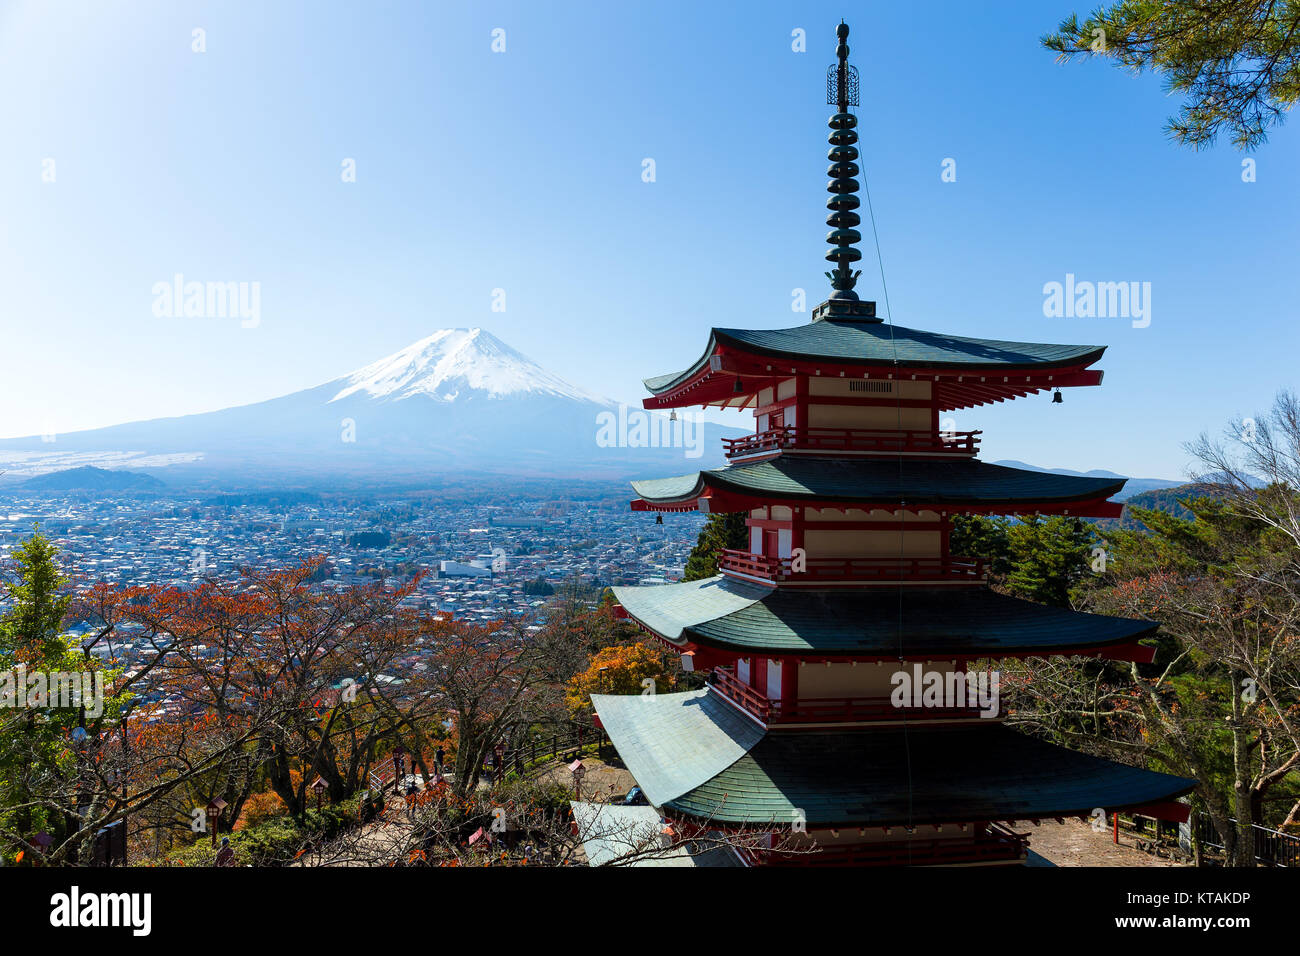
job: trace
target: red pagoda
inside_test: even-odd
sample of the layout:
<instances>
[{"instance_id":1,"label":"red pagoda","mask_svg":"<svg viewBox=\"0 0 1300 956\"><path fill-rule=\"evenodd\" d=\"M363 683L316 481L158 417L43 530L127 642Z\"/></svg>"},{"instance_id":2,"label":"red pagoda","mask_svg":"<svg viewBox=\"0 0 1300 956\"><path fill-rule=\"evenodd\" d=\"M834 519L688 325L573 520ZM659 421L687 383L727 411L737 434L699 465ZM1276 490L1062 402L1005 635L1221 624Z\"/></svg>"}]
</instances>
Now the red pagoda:
<instances>
[{"instance_id":1,"label":"red pagoda","mask_svg":"<svg viewBox=\"0 0 1300 956\"><path fill-rule=\"evenodd\" d=\"M722 553L716 577L687 583L614 589L621 607L641 628L680 654L684 668L709 673L705 690L649 696L592 696L601 723L646 797L670 823L771 833L773 845L808 853L745 852L745 862L840 864L1000 864L1024 861L1028 843L1017 822L1128 811L1181 820L1191 780L1106 761L1021 734L1004 725L996 701L975 697L967 662L1068 654L1149 663L1155 623L1069 611L997 594L987 587L981 559L950 554L952 518L964 514L1118 516L1122 480L1054 475L986 464L978 459L979 432L941 431L942 413L1052 390L1101 384L1101 347L1023 343L954 336L893 326L855 293L858 232L857 72L848 62L847 25L839 25L836 64L828 70L829 138L831 297L816 308L808 325L776 330L713 328L701 358L682 371L647 380L646 408L658 410L700 405L753 410L755 434L726 442L727 467L671 478L635 482L634 511L745 513L749 547ZM901 697L897 689L913 677L934 692Z\"/></svg>"}]
</instances>

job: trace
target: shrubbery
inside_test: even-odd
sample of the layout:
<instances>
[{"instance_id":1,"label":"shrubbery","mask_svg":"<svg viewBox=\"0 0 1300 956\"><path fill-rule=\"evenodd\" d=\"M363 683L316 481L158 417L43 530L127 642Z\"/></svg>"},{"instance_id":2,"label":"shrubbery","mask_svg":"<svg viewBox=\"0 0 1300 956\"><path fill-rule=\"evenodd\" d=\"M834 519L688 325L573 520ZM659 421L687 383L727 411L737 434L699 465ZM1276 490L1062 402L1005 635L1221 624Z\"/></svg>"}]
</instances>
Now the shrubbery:
<instances>
[{"instance_id":1,"label":"shrubbery","mask_svg":"<svg viewBox=\"0 0 1300 956\"><path fill-rule=\"evenodd\" d=\"M281 866L292 862L300 850L313 843L333 838L346 829L359 823L361 800L359 795L337 804L324 806L318 811L313 807L306 812L301 823L286 815L273 818L227 835L234 850L236 866ZM213 866L217 849L211 845L210 838L205 837L192 845L169 854L162 862L166 865L189 866Z\"/></svg>"}]
</instances>

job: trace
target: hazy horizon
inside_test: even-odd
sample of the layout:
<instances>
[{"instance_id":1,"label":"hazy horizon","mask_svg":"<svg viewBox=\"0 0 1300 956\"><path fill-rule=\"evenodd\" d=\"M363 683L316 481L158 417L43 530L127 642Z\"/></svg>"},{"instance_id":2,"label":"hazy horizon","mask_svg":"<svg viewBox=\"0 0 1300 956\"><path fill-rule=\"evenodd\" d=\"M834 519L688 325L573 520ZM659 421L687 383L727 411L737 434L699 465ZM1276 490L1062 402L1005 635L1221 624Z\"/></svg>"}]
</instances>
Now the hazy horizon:
<instances>
[{"instance_id":1,"label":"hazy horizon","mask_svg":"<svg viewBox=\"0 0 1300 956\"><path fill-rule=\"evenodd\" d=\"M760 3L736 11L665 2L651 12L595 5L398 5L367 12L335 4L17 3L0 10L0 76L19 92L0 105L0 169L8 180L0 249L10 363L0 389L0 438L66 432L252 404L331 381L445 327L482 327L574 386L639 405L642 378L685 368L702 353L710 327L790 327L810 318L791 309L794 290L804 289L808 310L824 297L825 76L841 7ZM1291 276L1300 223L1291 175L1300 147L1293 123L1248 157L1224 145L1198 153L1172 145L1161 129L1177 105L1151 76L1134 77L1103 63L1059 66L1037 41L1074 7L1042 0L979 8L942 3L920 24L906 7L849 12L851 58L862 74L863 168L875 210L895 324L995 339L1106 345L1103 387L1067 390L1062 406L1043 396L955 413L958 429L984 429L981 458L1172 479L1186 474L1185 441L1267 408L1278 389L1296 387ZM179 275L204 283L257 283L258 320L160 314L155 288ZM1145 288L1145 319L1049 317L1044 287L1073 280ZM874 246L867 231L859 290L886 311ZM806 31L806 53L792 50L794 30ZM1242 181L1244 158L1257 163L1256 180Z\"/></svg>"}]
</instances>

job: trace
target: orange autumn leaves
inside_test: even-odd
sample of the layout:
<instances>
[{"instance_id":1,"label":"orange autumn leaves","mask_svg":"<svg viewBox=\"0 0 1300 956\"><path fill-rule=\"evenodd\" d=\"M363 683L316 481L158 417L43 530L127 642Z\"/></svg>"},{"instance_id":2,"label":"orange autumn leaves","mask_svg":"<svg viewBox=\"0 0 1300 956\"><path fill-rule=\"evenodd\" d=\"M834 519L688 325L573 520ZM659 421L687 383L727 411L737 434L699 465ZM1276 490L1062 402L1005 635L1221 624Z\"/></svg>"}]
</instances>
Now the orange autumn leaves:
<instances>
[{"instance_id":1,"label":"orange autumn leaves","mask_svg":"<svg viewBox=\"0 0 1300 956\"><path fill-rule=\"evenodd\" d=\"M604 648L592 656L588 668L570 681L565 694L566 703L573 714L591 713L590 694L628 695L669 692L675 684L675 678L668 673L664 654L645 642Z\"/></svg>"}]
</instances>

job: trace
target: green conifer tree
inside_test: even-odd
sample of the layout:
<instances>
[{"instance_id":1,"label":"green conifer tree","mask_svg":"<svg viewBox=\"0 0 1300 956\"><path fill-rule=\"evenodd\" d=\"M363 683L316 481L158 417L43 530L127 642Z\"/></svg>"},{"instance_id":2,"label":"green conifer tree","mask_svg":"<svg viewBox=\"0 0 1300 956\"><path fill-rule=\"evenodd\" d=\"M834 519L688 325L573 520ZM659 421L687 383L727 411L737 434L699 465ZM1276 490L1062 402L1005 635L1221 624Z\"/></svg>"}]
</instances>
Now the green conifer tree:
<instances>
[{"instance_id":1,"label":"green conifer tree","mask_svg":"<svg viewBox=\"0 0 1300 956\"><path fill-rule=\"evenodd\" d=\"M1300 97L1300 4L1293 2L1257 2L1253 0L1122 0L1100 8L1082 21L1072 13L1057 30L1040 41L1063 60L1080 56L1108 58L1135 73L1147 68L1161 75L1171 93L1185 97L1179 116L1170 120L1166 128L1176 142L1198 149L1212 145L1220 131L1228 132L1238 150L1252 149L1265 141L1267 129L1277 125Z\"/></svg>"},{"instance_id":2,"label":"green conifer tree","mask_svg":"<svg viewBox=\"0 0 1300 956\"><path fill-rule=\"evenodd\" d=\"M1092 525L1075 518L1056 516L1046 518L1035 514L1009 524L1007 530L1010 568L1005 585L1014 594L1036 602L1070 608L1075 588L1092 572L1093 550L1098 540Z\"/></svg>"},{"instance_id":3,"label":"green conifer tree","mask_svg":"<svg viewBox=\"0 0 1300 956\"><path fill-rule=\"evenodd\" d=\"M743 512L710 514L686 563L683 581L690 581L704 579L718 574L718 564L720 552L725 549L746 549L748 542L748 533Z\"/></svg>"}]
</instances>

